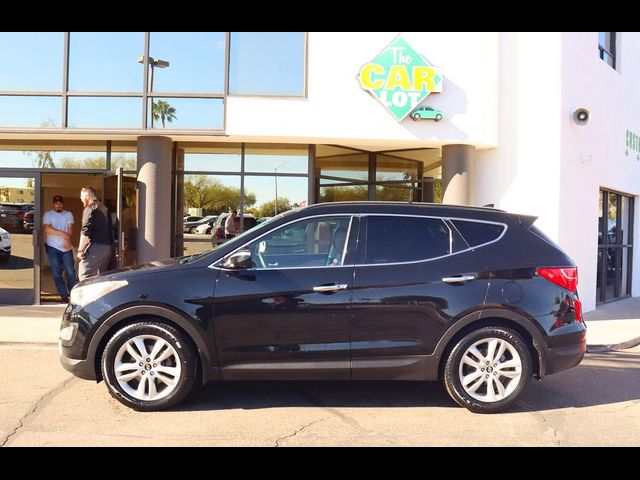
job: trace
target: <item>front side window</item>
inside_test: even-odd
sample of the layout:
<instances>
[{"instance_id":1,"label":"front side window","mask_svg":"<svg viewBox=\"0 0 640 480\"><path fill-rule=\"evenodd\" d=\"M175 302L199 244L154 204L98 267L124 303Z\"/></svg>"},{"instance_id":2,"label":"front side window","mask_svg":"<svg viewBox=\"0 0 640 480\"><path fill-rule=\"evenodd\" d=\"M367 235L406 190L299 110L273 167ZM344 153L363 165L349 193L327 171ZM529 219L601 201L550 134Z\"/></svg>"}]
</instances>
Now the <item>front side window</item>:
<instances>
[{"instance_id":1,"label":"front side window","mask_svg":"<svg viewBox=\"0 0 640 480\"><path fill-rule=\"evenodd\" d=\"M370 216L367 220L367 228L365 252L365 264L379 264L409 262L426 260L443 256L451 253L451 232L448 226L439 218L402 217Z\"/></svg>"},{"instance_id":2,"label":"front side window","mask_svg":"<svg viewBox=\"0 0 640 480\"><path fill-rule=\"evenodd\" d=\"M613 68L616 69L616 64L615 60L616 56L616 32L599 32L599 54L601 59L603 60Z\"/></svg>"},{"instance_id":3,"label":"front side window","mask_svg":"<svg viewBox=\"0 0 640 480\"><path fill-rule=\"evenodd\" d=\"M346 253L346 248L351 216L336 216L334 217L325 217L303 220L281 228L253 242L248 246L257 269L294 268L343 266Z\"/></svg>"}]
</instances>

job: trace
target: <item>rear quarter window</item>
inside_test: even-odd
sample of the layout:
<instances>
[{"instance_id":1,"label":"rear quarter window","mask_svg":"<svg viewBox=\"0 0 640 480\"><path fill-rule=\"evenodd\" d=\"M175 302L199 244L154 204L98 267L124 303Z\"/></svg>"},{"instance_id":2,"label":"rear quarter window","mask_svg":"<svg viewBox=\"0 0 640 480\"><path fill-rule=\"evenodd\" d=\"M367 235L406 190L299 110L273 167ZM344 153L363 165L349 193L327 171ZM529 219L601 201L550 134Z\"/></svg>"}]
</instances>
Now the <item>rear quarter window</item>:
<instances>
[{"instance_id":1,"label":"rear quarter window","mask_svg":"<svg viewBox=\"0 0 640 480\"><path fill-rule=\"evenodd\" d=\"M471 248L497 240L504 231L505 226L501 225L472 221L456 220L450 220L458 230Z\"/></svg>"}]
</instances>

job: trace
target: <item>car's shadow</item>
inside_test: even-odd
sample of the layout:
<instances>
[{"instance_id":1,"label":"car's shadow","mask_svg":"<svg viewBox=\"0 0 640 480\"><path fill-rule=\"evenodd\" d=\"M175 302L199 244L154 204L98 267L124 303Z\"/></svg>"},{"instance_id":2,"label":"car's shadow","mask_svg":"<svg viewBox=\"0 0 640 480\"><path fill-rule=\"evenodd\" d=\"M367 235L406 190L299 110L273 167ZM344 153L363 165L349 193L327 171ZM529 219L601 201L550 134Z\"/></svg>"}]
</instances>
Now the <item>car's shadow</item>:
<instances>
[{"instance_id":1,"label":"car's shadow","mask_svg":"<svg viewBox=\"0 0 640 480\"><path fill-rule=\"evenodd\" d=\"M360 407L370 408L381 407L443 407L460 408L448 395L440 384L433 382L339 382L335 381L317 382L306 381L272 382L257 382L214 382L205 386L175 409L181 411L191 411L233 409L250 409L284 407L308 407L337 408ZM527 389L510 412L539 411L567 408L580 408L631 401L640 399L640 352L628 352L589 353L578 367L547 377L541 382L532 380Z\"/></svg>"}]
</instances>

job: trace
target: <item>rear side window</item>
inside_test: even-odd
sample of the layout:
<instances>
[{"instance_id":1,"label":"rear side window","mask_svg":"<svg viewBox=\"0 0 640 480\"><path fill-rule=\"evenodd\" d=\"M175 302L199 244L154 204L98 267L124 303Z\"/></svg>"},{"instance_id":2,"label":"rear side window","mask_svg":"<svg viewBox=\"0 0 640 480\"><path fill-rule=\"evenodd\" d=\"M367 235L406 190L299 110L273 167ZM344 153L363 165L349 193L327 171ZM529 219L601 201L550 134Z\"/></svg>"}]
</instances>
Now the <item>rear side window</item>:
<instances>
[{"instance_id":1,"label":"rear side window","mask_svg":"<svg viewBox=\"0 0 640 480\"><path fill-rule=\"evenodd\" d=\"M367 221L367 240L365 248L365 264L377 264L407 262L425 260L450 254L450 229L441 219L410 217L368 216Z\"/></svg>"},{"instance_id":2,"label":"rear side window","mask_svg":"<svg viewBox=\"0 0 640 480\"><path fill-rule=\"evenodd\" d=\"M502 234L505 228L503 225L499 225L479 222L458 220L450 220L462 235L471 248L473 247L494 241Z\"/></svg>"}]
</instances>

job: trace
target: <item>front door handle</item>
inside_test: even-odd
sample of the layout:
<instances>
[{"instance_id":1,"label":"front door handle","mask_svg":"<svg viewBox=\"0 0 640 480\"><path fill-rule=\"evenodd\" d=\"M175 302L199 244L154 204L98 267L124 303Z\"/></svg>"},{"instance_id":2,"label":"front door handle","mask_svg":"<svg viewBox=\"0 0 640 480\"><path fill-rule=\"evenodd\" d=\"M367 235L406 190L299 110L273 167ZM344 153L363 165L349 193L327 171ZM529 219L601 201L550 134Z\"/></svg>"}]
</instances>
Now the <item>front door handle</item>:
<instances>
[{"instance_id":1,"label":"front door handle","mask_svg":"<svg viewBox=\"0 0 640 480\"><path fill-rule=\"evenodd\" d=\"M322 285L313 287L313 291L323 293L333 292L335 291L347 289L348 285L346 284L333 284L329 285Z\"/></svg>"},{"instance_id":2,"label":"front door handle","mask_svg":"<svg viewBox=\"0 0 640 480\"><path fill-rule=\"evenodd\" d=\"M454 275L456 276L444 277L442 278L442 282L452 284L460 284L468 282L473 280L476 278L475 275Z\"/></svg>"}]
</instances>

